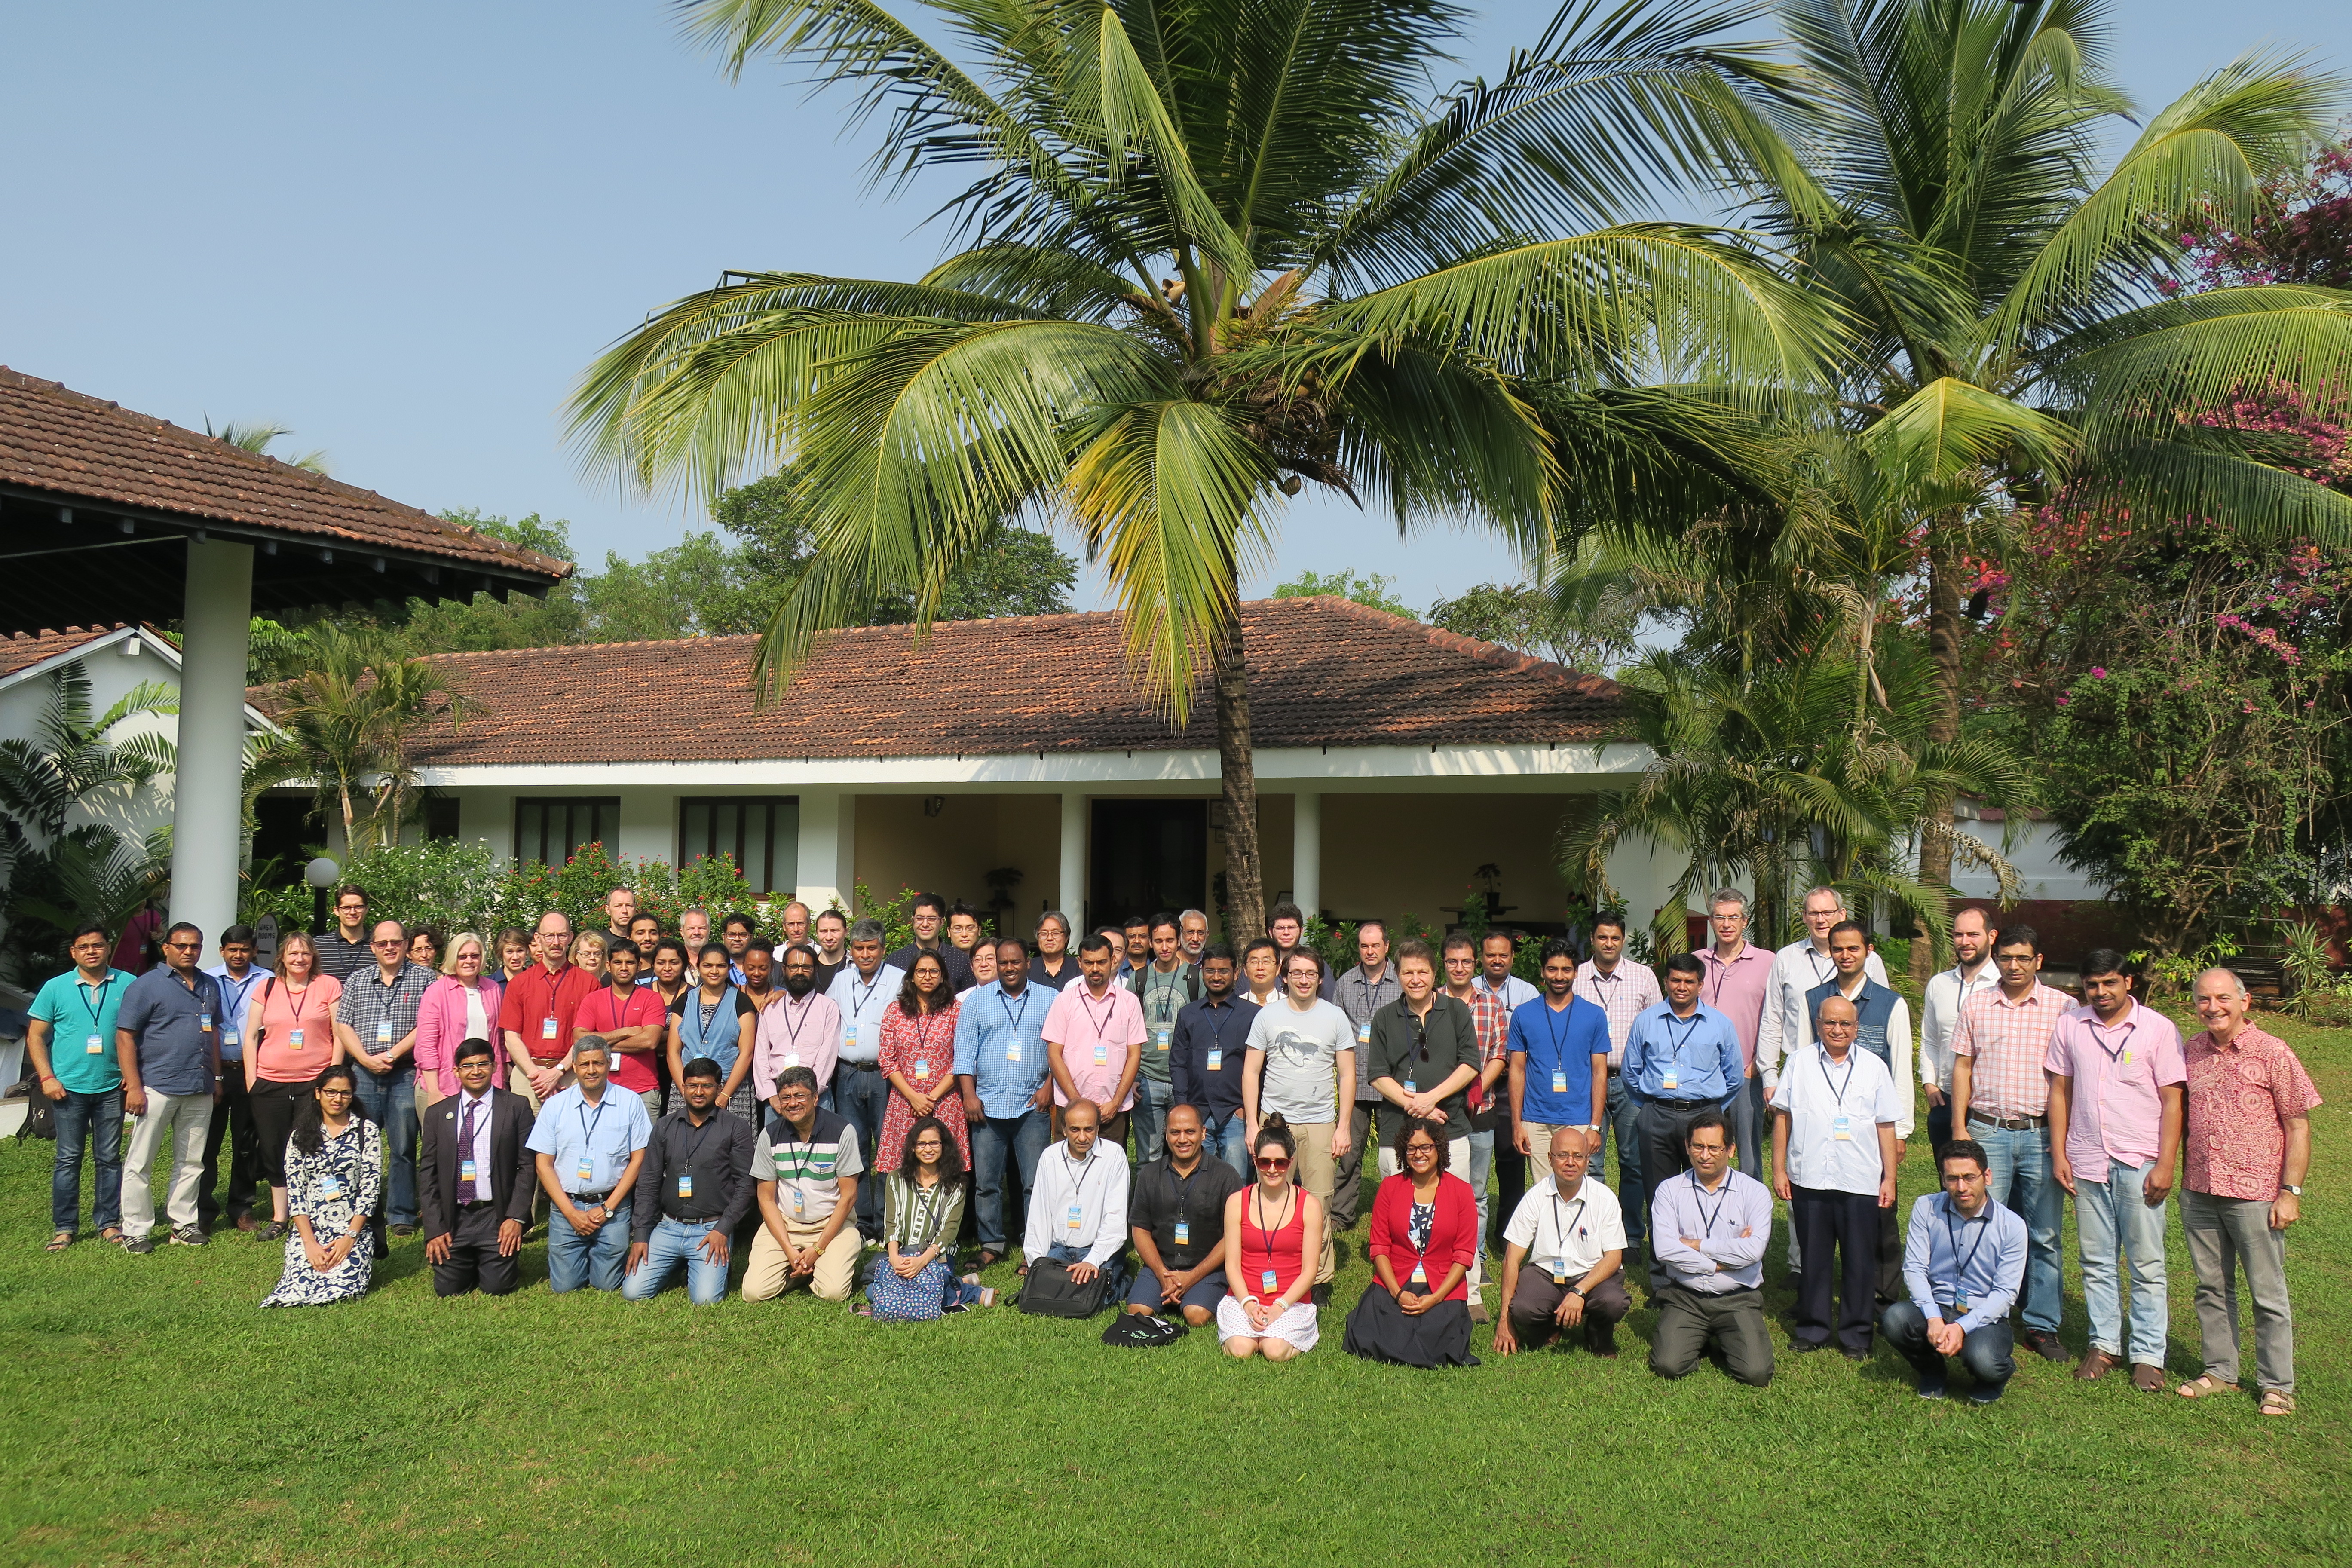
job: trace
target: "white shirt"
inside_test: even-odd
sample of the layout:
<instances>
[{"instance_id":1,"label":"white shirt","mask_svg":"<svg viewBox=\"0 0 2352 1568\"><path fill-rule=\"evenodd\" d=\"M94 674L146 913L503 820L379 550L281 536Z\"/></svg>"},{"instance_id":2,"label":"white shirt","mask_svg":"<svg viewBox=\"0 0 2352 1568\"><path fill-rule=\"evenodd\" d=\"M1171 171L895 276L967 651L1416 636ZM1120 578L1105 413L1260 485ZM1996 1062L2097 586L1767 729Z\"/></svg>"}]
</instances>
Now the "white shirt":
<instances>
[{"instance_id":1,"label":"white shirt","mask_svg":"<svg viewBox=\"0 0 2352 1568\"><path fill-rule=\"evenodd\" d=\"M1026 1262L1034 1263L1045 1258L1055 1244L1085 1248L1085 1261L1099 1268L1127 1244L1130 1173L1124 1150L1098 1142L1084 1162L1072 1159L1066 1141L1049 1147L1039 1159L1023 1238Z\"/></svg>"},{"instance_id":2,"label":"white shirt","mask_svg":"<svg viewBox=\"0 0 2352 1568\"><path fill-rule=\"evenodd\" d=\"M1565 1273L1570 1283L1581 1279L1597 1266L1605 1253L1627 1246L1621 1206L1616 1194L1589 1173L1574 1194L1560 1194L1556 1177L1547 1175L1528 1190L1506 1226L1505 1241L1527 1247L1528 1265L1549 1274Z\"/></svg>"},{"instance_id":3,"label":"white shirt","mask_svg":"<svg viewBox=\"0 0 2352 1568\"><path fill-rule=\"evenodd\" d=\"M1768 1090L1776 1083L1782 1057L1799 1047L1805 1013L1804 994L1835 976L1835 970L1826 952L1806 938L1779 950L1768 973L1763 1009L1759 1021L1756 1061ZM1883 962L1874 951L1866 955L1864 973L1883 985L1890 984Z\"/></svg>"},{"instance_id":4,"label":"white shirt","mask_svg":"<svg viewBox=\"0 0 2352 1568\"><path fill-rule=\"evenodd\" d=\"M1887 1065L1898 1106L1902 1108L1895 1124L1897 1139L1907 1139L1913 1134L1915 1097L1913 1085L1912 1033L1907 1000L1897 994L1886 1025ZM1800 1008L1802 1035L1791 1054L1816 1045L1811 1009ZM1876 1058L1876 1052L1865 1048L1857 1041L1853 1048L1856 1052Z\"/></svg>"},{"instance_id":5,"label":"white shirt","mask_svg":"<svg viewBox=\"0 0 2352 1568\"><path fill-rule=\"evenodd\" d=\"M1875 1196L1884 1172L1876 1127L1895 1124L1906 1113L1897 1103L1889 1069L1872 1053L1857 1047L1849 1050L1844 1064L1832 1063L1824 1047L1817 1046L1791 1054L1773 1107L1790 1115L1788 1169L1792 1186Z\"/></svg>"},{"instance_id":6,"label":"white shirt","mask_svg":"<svg viewBox=\"0 0 2352 1568\"><path fill-rule=\"evenodd\" d=\"M1964 980L1958 966L1931 976L1925 988L1919 1040L1918 1079L1948 1095L1952 1086L1954 1057L1952 1046L1963 1005L1971 995L2000 984L1999 968L1988 958L1979 965L1975 977Z\"/></svg>"}]
</instances>

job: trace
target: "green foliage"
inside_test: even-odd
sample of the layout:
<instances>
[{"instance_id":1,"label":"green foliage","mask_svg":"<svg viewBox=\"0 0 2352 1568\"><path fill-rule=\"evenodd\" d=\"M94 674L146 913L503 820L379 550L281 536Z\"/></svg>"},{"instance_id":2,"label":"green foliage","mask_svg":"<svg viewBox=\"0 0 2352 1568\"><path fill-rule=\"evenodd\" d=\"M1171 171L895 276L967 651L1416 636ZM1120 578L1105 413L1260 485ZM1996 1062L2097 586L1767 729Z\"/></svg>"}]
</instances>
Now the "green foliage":
<instances>
[{"instance_id":1,"label":"green foliage","mask_svg":"<svg viewBox=\"0 0 2352 1568\"><path fill-rule=\"evenodd\" d=\"M1622 592L1596 591L1588 602L1580 595L1569 599L1526 584L1475 584L1454 598L1437 601L1429 611L1429 623L1447 630L1540 657L1575 670L1604 673L1633 653L1641 611L1631 596Z\"/></svg>"},{"instance_id":2,"label":"green foliage","mask_svg":"<svg viewBox=\"0 0 2352 1568\"><path fill-rule=\"evenodd\" d=\"M2155 952L2137 949L2126 955L2127 961L2138 966L2150 1001L2176 1000L2190 994L2196 976L2208 968L2228 964L2244 951L2239 940L2224 932L2194 951Z\"/></svg>"},{"instance_id":3,"label":"green foliage","mask_svg":"<svg viewBox=\"0 0 2352 1568\"><path fill-rule=\"evenodd\" d=\"M885 952L894 952L914 941L911 915L913 903L920 889L903 887L896 896L886 901L877 900L870 889L861 880L855 884L853 895L853 919L871 918L879 921L885 928ZM1084 932L1074 933L1073 951L1076 941Z\"/></svg>"},{"instance_id":4,"label":"green foliage","mask_svg":"<svg viewBox=\"0 0 2352 1568\"><path fill-rule=\"evenodd\" d=\"M1394 580L1382 574L1360 574L1346 569L1327 575L1307 570L1274 588L1273 596L1277 599L1333 595L1410 619L1418 619L1416 613L1392 592Z\"/></svg>"}]
</instances>

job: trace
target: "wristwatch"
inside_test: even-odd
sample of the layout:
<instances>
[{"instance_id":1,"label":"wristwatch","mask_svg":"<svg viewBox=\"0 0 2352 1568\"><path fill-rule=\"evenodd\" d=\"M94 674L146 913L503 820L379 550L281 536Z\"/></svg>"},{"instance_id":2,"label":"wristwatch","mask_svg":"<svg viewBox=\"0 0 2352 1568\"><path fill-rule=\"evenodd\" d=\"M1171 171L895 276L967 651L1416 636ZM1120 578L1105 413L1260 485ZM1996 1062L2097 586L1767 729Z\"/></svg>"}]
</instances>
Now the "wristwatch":
<instances>
[{"instance_id":1,"label":"wristwatch","mask_svg":"<svg viewBox=\"0 0 2352 1568\"><path fill-rule=\"evenodd\" d=\"M2304 1195L2304 1188L2300 1185L2282 1184L2282 1191L2299 1198Z\"/></svg>"}]
</instances>

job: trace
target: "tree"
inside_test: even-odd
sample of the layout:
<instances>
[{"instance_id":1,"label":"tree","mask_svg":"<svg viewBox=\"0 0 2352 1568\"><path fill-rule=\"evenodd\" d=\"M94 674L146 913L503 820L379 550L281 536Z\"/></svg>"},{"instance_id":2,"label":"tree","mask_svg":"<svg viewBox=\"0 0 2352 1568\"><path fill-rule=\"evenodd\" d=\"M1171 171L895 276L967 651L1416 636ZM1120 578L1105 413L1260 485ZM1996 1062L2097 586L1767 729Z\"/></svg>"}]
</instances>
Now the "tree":
<instances>
[{"instance_id":1,"label":"tree","mask_svg":"<svg viewBox=\"0 0 2352 1568\"><path fill-rule=\"evenodd\" d=\"M243 423L230 420L216 431L206 419L206 434L228 445L257 455L268 455L267 449L278 437L292 434L289 428L271 423ZM315 449L298 458L284 459L289 466L324 476L330 473L326 451Z\"/></svg>"},{"instance_id":2,"label":"tree","mask_svg":"<svg viewBox=\"0 0 2352 1568\"><path fill-rule=\"evenodd\" d=\"M1070 526L1105 568L1123 615L1129 667L1179 723L1203 694L1217 711L1230 931L1259 931L1264 903L1238 581L1269 550L1282 500L1311 481L1386 512L1400 528L1439 518L1497 527L1537 556L1612 509L1679 510L1725 479L1676 447L1700 389L1752 395L1807 377L1824 329L1809 295L1728 235L1676 224L1619 222L1755 110L1747 95L1786 86L1753 48L1706 43L1749 11L1685 0L1614 7L1576 0L1496 79L1427 96L1426 64L1459 41L1462 13L1438 0L1213 0L1185 9L1137 0L1046 10L940 5L952 55L867 0L695 0L683 14L735 73L770 55L850 92L855 121L888 107L874 168L888 180L977 170L940 211L956 249L915 283L742 271L656 312L592 365L572 400L573 431L590 462L645 489L671 482L714 493L743 471L790 460L816 554L770 626L753 670L760 690L779 694L824 629L852 623L878 588L912 582L918 626L937 617L954 563L1013 519Z\"/></svg>"},{"instance_id":3,"label":"tree","mask_svg":"<svg viewBox=\"0 0 2352 1568\"><path fill-rule=\"evenodd\" d=\"M1276 585L1272 594L1276 599L1320 596L1339 597L1409 619L1419 619L1414 611L1392 593L1393 580L1386 575L1342 570L1326 576L1307 569L1293 579Z\"/></svg>"},{"instance_id":4,"label":"tree","mask_svg":"<svg viewBox=\"0 0 2352 1568\"><path fill-rule=\"evenodd\" d=\"M1598 588L1589 606L1564 605L1559 595L1529 584L1476 584L1456 597L1433 604L1427 619L1447 630L1540 657L1575 670L1603 674L1633 653L1640 612L1625 594L1610 586Z\"/></svg>"},{"instance_id":5,"label":"tree","mask_svg":"<svg viewBox=\"0 0 2352 1568\"><path fill-rule=\"evenodd\" d=\"M409 749L416 734L430 722L462 721L464 704L440 669L427 659L408 656L400 644L371 627L354 630L322 626L310 631L312 666L274 691L272 715L299 755L302 772L313 780L320 805L341 820L349 854L357 854L374 845L394 843L418 798Z\"/></svg>"}]
</instances>

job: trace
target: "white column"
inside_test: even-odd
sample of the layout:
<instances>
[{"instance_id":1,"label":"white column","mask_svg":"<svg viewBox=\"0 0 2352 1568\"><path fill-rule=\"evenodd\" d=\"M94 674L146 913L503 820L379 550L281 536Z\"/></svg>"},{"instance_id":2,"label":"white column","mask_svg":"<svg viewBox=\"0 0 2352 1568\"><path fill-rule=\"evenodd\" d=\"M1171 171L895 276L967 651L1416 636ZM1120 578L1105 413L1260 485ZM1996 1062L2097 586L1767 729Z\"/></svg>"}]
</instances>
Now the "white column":
<instances>
[{"instance_id":1,"label":"white column","mask_svg":"<svg viewBox=\"0 0 2352 1568\"><path fill-rule=\"evenodd\" d=\"M174 778L171 916L202 927L207 962L217 962L218 934L236 920L242 842L241 794L245 731L244 703L252 601L253 551L249 545L192 540L187 546L185 594Z\"/></svg>"},{"instance_id":2,"label":"white column","mask_svg":"<svg viewBox=\"0 0 2352 1568\"><path fill-rule=\"evenodd\" d=\"M1319 794L1300 793L1294 795L1294 839L1292 878L1292 898L1307 918L1314 918L1320 907L1321 802Z\"/></svg>"},{"instance_id":3,"label":"white column","mask_svg":"<svg viewBox=\"0 0 2352 1568\"><path fill-rule=\"evenodd\" d=\"M795 898L819 911L837 901L844 910L851 910L855 886L856 795L845 790L800 790L799 795Z\"/></svg>"},{"instance_id":4,"label":"white column","mask_svg":"<svg viewBox=\"0 0 2352 1568\"><path fill-rule=\"evenodd\" d=\"M1072 947L1086 929L1087 850L1088 832L1088 797L1081 791L1064 791L1061 796L1060 836L1057 906L1073 921Z\"/></svg>"}]
</instances>

